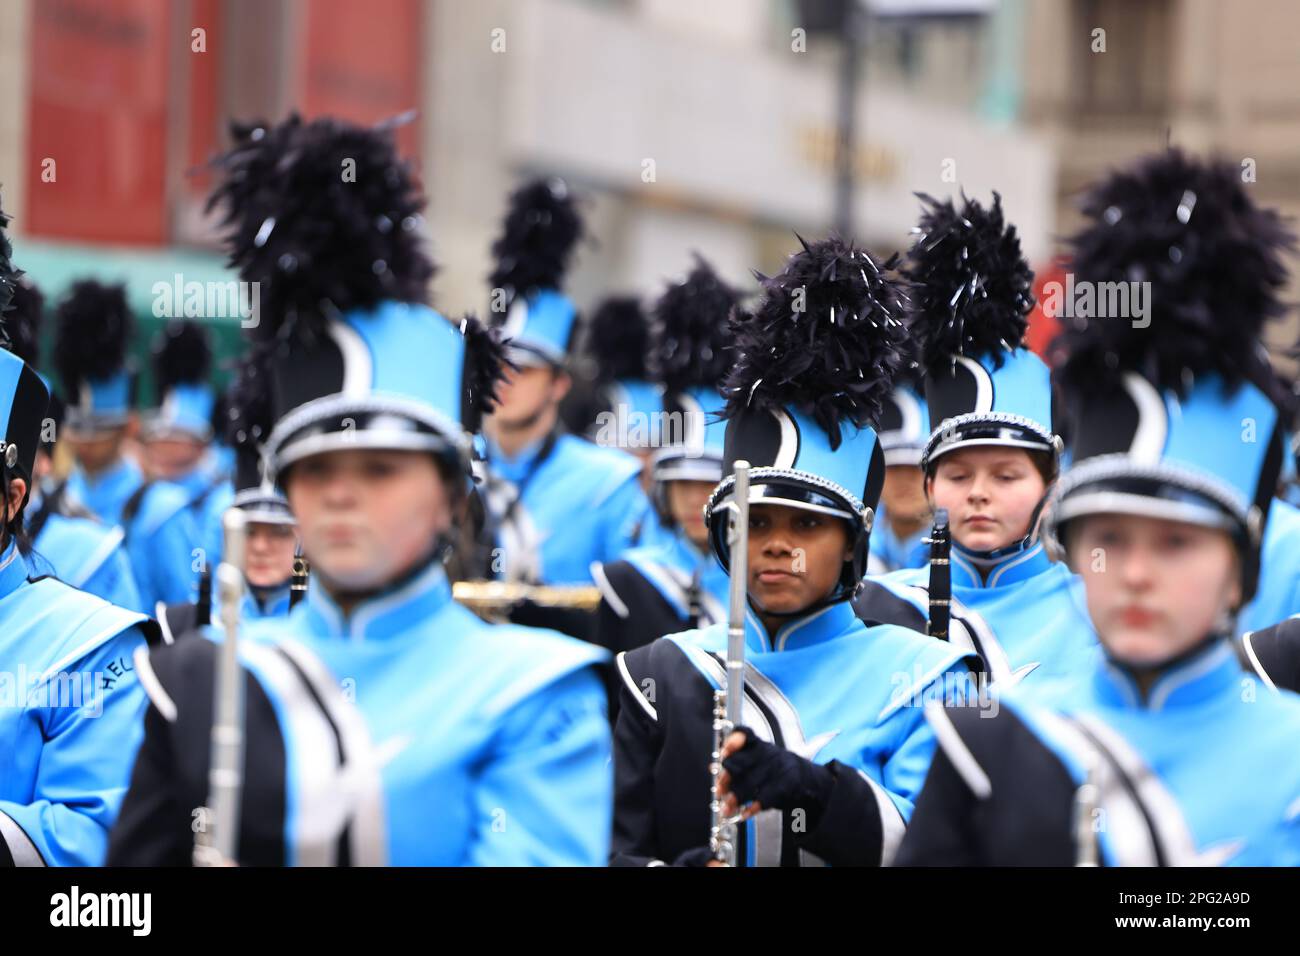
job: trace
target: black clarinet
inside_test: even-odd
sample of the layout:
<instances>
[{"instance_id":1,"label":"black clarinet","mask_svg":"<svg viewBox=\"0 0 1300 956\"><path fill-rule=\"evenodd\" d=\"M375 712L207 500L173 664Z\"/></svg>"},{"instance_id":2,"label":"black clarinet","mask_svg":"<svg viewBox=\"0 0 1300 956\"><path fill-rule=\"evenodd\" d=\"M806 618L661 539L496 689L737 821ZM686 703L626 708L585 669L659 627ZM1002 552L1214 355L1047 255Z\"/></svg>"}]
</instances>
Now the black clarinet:
<instances>
[{"instance_id":1,"label":"black clarinet","mask_svg":"<svg viewBox=\"0 0 1300 956\"><path fill-rule=\"evenodd\" d=\"M703 626L702 585L700 574L697 570L693 575L687 594L689 623L692 628L697 628Z\"/></svg>"},{"instance_id":2,"label":"black clarinet","mask_svg":"<svg viewBox=\"0 0 1300 956\"><path fill-rule=\"evenodd\" d=\"M309 573L309 564L299 547L295 553L290 584L289 603L290 610L296 606L306 595L308 587Z\"/></svg>"},{"instance_id":3,"label":"black clarinet","mask_svg":"<svg viewBox=\"0 0 1300 956\"><path fill-rule=\"evenodd\" d=\"M211 622L212 573L206 566L199 576L195 624L199 627L208 626Z\"/></svg>"},{"instance_id":4,"label":"black clarinet","mask_svg":"<svg viewBox=\"0 0 1300 956\"><path fill-rule=\"evenodd\" d=\"M948 512L945 508L937 508L934 523L928 542L930 546L929 609L927 632L930 636L946 641L949 637L951 594L951 577L949 556L951 543Z\"/></svg>"}]
</instances>

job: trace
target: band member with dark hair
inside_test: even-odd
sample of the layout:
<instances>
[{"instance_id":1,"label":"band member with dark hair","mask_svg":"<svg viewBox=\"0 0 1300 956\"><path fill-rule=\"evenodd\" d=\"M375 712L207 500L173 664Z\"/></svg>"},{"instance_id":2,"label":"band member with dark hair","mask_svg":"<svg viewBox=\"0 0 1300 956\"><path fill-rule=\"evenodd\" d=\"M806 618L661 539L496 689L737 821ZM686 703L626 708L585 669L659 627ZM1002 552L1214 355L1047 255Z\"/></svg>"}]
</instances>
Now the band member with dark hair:
<instances>
[{"instance_id":1,"label":"band member with dark hair","mask_svg":"<svg viewBox=\"0 0 1300 956\"><path fill-rule=\"evenodd\" d=\"M571 252L583 229L574 196L561 180L529 181L512 194L502 234L492 247L497 262L491 277L492 315L508 340L511 364L494 413L485 420L487 472L486 497L497 551L490 571L497 578L534 584L591 585L590 564L611 560L636 543L636 533L645 525L650 506L639 484L640 462L635 456L564 433L559 421L559 408L572 383L565 365L576 320L576 308L560 290Z\"/></svg>"},{"instance_id":2,"label":"band member with dark hair","mask_svg":"<svg viewBox=\"0 0 1300 956\"><path fill-rule=\"evenodd\" d=\"M153 366L159 406L145 416L140 433L143 463L150 477L182 487L188 498L188 510L198 533L197 545L203 548L202 565L216 567L221 557L221 516L230 505L234 493L229 476L215 446L214 414L218 403L216 390L211 381L212 350L207 330L195 320L172 320L162 329L153 345Z\"/></svg>"},{"instance_id":3,"label":"band member with dark hair","mask_svg":"<svg viewBox=\"0 0 1300 956\"><path fill-rule=\"evenodd\" d=\"M295 566L300 564L296 521L283 492L266 476L263 458L263 443L273 429L271 349L254 348L238 370L229 390L228 437L236 458L235 491L231 505L246 513L244 582L245 588L239 614L243 621L282 616L290 610L292 581ZM158 606L155 615L167 644L206 625L221 626L216 609L219 596L209 568L204 572L197 601Z\"/></svg>"},{"instance_id":4,"label":"band member with dark hair","mask_svg":"<svg viewBox=\"0 0 1300 956\"><path fill-rule=\"evenodd\" d=\"M62 404L52 399L41 433L32 475L33 481L26 509L26 531L33 544L27 561L36 575L53 574L66 583L129 610L145 612L124 543L124 529L100 521L74 497L66 480L54 479L52 455L62 421ZM26 274L16 282L11 310L5 317L12 344L12 351L32 369L40 369L39 351L45 297Z\"/></svg>"},{"instance_id":5,"label":"band member with dark hair","mask_svg":"<svg viewBox=\"0 0 1300 956\"><path fill-rule=\"evenodd\" d=\"M658 431L664 410L663 384L653 380L648 361L651 344L650 322L638 297L631 295L608 296L598 304L583 327L580 352L573 359L574 386L562 404L561 416L567 430L604 446L622 448L642 461L641 485L648 493L651 487L651 459L658 442Z\"/></svg>"},{"instance_id":6,"label":"band member with dark hair","mask_svg":"<svg viewBox=\"0 0 1300 956\"><path fill-rule=\"evenodd\" d=\"M0 409L0 486L4 493L4 515L0 527L0 669L8 678L0 711L0 739L5 742L0 768L0 866L102 865L108 837L122 801L140 731L139 721L146 702L131 662L133 653L157 631L144 615L123 609L50 577L32 577L25 559L30 547L24 528L24 516L50 393L38 374L11 351L4 321L18 276L11 265L6 216L0 211Z\"/></svg>"},{"instance_id":7,"label":"band member with dark hair","mask_svg":"<svg viewBox=\"0 0 1300 956\"><path fill-rule=\"evenodd\" d=\"M54 357L64 408L63 438L71 447L76 463L66 482L69 491L103 522L122 526L136 584L144 606L193 600L197 582L195 549L201 547L199 529L187 505L190 500L182 489L165 481L147 479L139 465L124 452L127 440L135 434L138 425L133 407L136 380L128 366L126 354L132 325L124 287L85 280L74 283L58 307Z\"/></svg>"},{"instance_id":8,"label":"band member with dark hair","mask_svg":"<svg viewBox=\"0 0 1300 956\"><path fill-rule=\"evenodd\" d=\"M888 862L898 845L935 746L921 709L926 698L969 689L963 651L902 627L864 625L849 605L865 572L873 513L883 476L883 455L872 426L900 363L905 303L883 264L839 239L803 245L778 276L762 279L763 297L752 314L735 314L736 364L726 383L725 471L738 459L750 462L744 616L743 724L729 738L718 792L749 817L739 831L736 861L745 865L878 864ZM622 865L707 865L711 860L710 762L715 692L726 673L727 624L665 637L618 656L621 702L615 734L616 791L613 862ZM720 483L708 503L710 544L725 568L732 565L727 516L734 505L734 478Z\"/></svg>"},{"instance_id":9,"label":"band member with dark hair","mask_svg":"<svg viewBox=\"0 0 1300 956\"><path fill-rule=\"evenodd\" d=\"M651 364L665 389L666 429L653 456L653 498L659 526L652 542L627 551L615 562L593 564L592 574L603 594L596 627L597 642L617 653L638 647L666 634L708 626L724 620L728 577L709 549L703 510L722 476L724 424L718 416L724 403L719 387L733 362L727 316L740 300L737 292L726 284L700 256L686 279L672 283L655 304Z\"/></svg>"},{"instance_id":10,"label":"band member with dark hair","mask_svg":"<svg viewBox=\"0 0 1300 956\"><path fill-rule=\"evenodd\" d=\"M919 349L932 430L921 458L926 494L933 506L947 512L952 545L946 562L868 580L856 607L865 620L893 622L928 632L932 591L950 593L948 639L979 653L985 678L1007 684L1032 675L1034 680L1074 672L1096 656L1095 638L1069 593L1074 576L1046 553L1039 532L1039 520L1060 466L1061 439L1053 432L1052 388L1048 367L1022 344L1032 303L1032 274L1021 252L1015 227L1005 222L997 193L990 208L966 198L961 208L923 196L926 208L905 270L915 285L917 313L910 330Z\"/></svg>"},{"instance_id":11,"label":"band member with dark hair","mask_svg":"<svg viewBox=\"0 0 1300 956\"><path fill-rule=\"evenodd\" d=\"M469 487L470 430L490 405L504 359L499 339L469 317L455 324L424 305L433 268L420 237L422 201L387 129L365 129L327 118L304 122L295 115L277 126L239 126L213 202L223 207L233 261L243 280L261 283L260 346L270 348L273 429L264 444L271 477L287 495L312 571L306 598L286 616L250 622L238 647L244 674L243 788L225 803L240 806L233 860L252 865L595 865L605 862L610 822L609 732L598 648L553 633L485 623L454 601L443 561L462 516ZM211 746L215 662L223 643L188 638L136 662L150 693L143 744L109 855L110 864L183 865L191 861L194 810L207 804ZM345 159L356 163L356 182L339 180Z\"/></svg>"},{"instance_id":12,"label":"band member with dark hair","mask_svg":"<svg viewBox=\"0 0 1300 956\"><path fill-rule=\"evenodd\" d=\"M901 569L926 567L929 555L928 544L932 510L926 491L926 481L921 462L930 432L928 410L924 397L905 369L883 408L878 434L887 464L876 523L873 528L868 575L878 575Z\"/></svg>"},{"instance_id":13,"label":"band member with dark hair","mask_svg":"<svg viewBox=\"0 0 1300 956\"><path fill-rule=\"evenodd\" d=\"M1279 216L1254 205L1233 164L1202 163L1173 150L1113 175L1091 189L1083 204L1088 223L1074 240L1079 281L1115 283L1139 274L1151 283L1151 329L1111 317L1077 320L1062 336L1068 358L1060 372L1071 417L1071 464L1045 524L1079 574L1105 658L1071 679L1009 688L992 720L935 707L930 714L940 746L897 862L936 865L1300 865L1300 768L1294 752L1300 733L1300 697L1270 689L1243 669L1232 646L1234 616L1259 585L1261 531L1281 466L1285 415L1276 403L1285 397L1258 342L1265 321L1280 311L1278 295L1286 280L1278 252L1292 241ZM1241 422L1254 422L1258 432L1244 436Z\"/></svg>"}]
</instances>

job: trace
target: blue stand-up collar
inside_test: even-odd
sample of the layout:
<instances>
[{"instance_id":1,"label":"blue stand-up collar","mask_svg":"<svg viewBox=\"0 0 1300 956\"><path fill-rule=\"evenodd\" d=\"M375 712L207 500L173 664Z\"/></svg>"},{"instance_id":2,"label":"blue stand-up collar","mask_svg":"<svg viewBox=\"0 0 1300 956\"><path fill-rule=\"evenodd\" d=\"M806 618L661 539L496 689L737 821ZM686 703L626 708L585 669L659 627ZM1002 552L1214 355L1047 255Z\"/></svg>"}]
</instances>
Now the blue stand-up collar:
<instances>
[{"instance_id":1,"label":"blue stand-up collar","mask_svg":"<svg viewBox=\"0 0 1300 956\"><path fill-rule=\"evenodd\" d=\"M11 539L0 557L0 599L7 597L22 584L26 582L28 575L28 566L18 550L15 542Z\"/></svg>"},{"instance_id":2,"label":"blue stand-up collar","mask_svg":"<svg viewBox=\"0 0 1300 956\"><path fill-rule=\"evenodd\" d=\"M707 553L693 544L682 529L678 528L672 536L671 555L678 562L680 567L688 570L692 570L715 560L711 553Z\"/></svg>"},{"instance_id":3,"label":"blue stand-up collar","mask_svg":"<svg viewBox=\"0 0 1300 956\"><path fill-rule=\"evenodd\" d=\"M423 625L451 601L451 587L441 563L433 562L415 576L396 586L358 604L346 616L319 581L310 581L306 599L302 605L315 633L348 640L382 640L397 637Z\"/></svg>"},{"instance_id":4,"label":"blue stand-up collar","mask_svg":"<svg viewBox=\"0 0 1300 956\"><path fill-rule=\"evenodd\" d=\"M111 495L113 489L125 486L135 487L144 481L143 472L135 462L123 456L114 464L92 476L78 465L73 473L78 475L86 490L84 497Z\"/></svg>"},{"instance_id":5,"label":"blue stand-up collar","mask_svg":"<svg viewBox=\"0 0 1300 956\"><path fill-rule=\"evenodd\" d=\"M1094 691L1103 703L1116 707L1156 711L1196 706L1235 688L1244 673L1229 641L1220 638L1200 652L1196 653L1164 670L1151 686L1144 700L1135 677L1128 669L1108 658L1102 658L1093 680Z\"/></svg>"},{"instance_id":6,"label":"blue stand-up collar","mask_svg":"<svg viewBox=\"0 0 1300 956\"><path fill-rule=\"evenodd\" d=\"M257 618L281 616L289 610L290 587L287 583L280 587L264 591L259 599L257 591L250 586L246 587L244 594L244 602L246 611L250 617Z\"/></svg>"},{"instance_id":7,"label":"blue stand-up collar","mask_svg":"<svg viewBox=\"0 0 1300 956\"><path fill-rule=\"evenodd\" d=\"M798 618L793 619L781 625L775 634L770 635L763 623L751 607L746 610L746 643L749 650L755 652L794 650L820 644L840 637L858 625L858 619L849 602L840 601Z\"/></svg>"},{"instance_id":8,"label":"blue stand-up collar","mask_svg":"<svg viewBox=\"0 0 1300 956\"><path fill-rule=\"evenodd\" d=\"M1013 584L1032 578L1050 568L1052 564L1041 541L1036 541L1030 547L999 558L994 562L977 564L972 560L971 553L954 542L950 552L951 581L954 586L977 588L992 588ZM982 575L981 568L986 571Z\"/></svg>"},{"instance_id":9,"label":"blue stand-up collar","mask_svg":"<svg viewBox=\"0 0 1300 956\"><path fill-rule=\"evenodd\" d=\"M486 439L487 454L493 470L499 476L513 483L518 483L529 473L549 436L544 435L535 442L523 448L514 457L507 457L498 444L491 439Z\"/></svg>"},{"instance_id":10,"label":"blue stand-up collar","mask_svg":"<svg viewBox=\"0 0 1300 956\"><path fill-rule=\"evenodd\" d=\"M209 450L190 471L171 480L172 484L180 485L191 498L205 492L217 477L218 465L216 456Z\"/></svg>"}]
</instances>

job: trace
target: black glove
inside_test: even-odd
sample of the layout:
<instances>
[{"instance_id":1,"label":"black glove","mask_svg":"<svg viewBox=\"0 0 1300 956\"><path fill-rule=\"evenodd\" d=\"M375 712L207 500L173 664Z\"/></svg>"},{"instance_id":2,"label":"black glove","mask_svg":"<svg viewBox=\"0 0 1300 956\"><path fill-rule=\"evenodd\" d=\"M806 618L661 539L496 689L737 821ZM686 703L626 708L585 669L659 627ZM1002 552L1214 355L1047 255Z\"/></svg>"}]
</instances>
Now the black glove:
<instances>
[{"instance_id":1,"label":"black glove","mask_svg":"<svg viewBox=\"0 0 1300 956\"><path fill-rule=\"evenodd\" d=\"M759 802L764 809L780 809L789 812L800 809L806 812L808 830L815 829L835 785L835 775L831 770L773 744L760 740L749 728L737 727L735 731L745 733L746 742L743 747L724 760L723 765L730 776L730 789L742 806L753 801Z\"/></svg>"},{"instance_id":2,"label":"black glove","mask_svg":"<svg viewBox=\"0 0 1300 956\"><path fill-rule=\"evenodd\" d=\"M703 846L690 849L683 852L670 864L674 867L705 867L714 859L712 849L708 846Z\"/></svg>"}]
</instances>

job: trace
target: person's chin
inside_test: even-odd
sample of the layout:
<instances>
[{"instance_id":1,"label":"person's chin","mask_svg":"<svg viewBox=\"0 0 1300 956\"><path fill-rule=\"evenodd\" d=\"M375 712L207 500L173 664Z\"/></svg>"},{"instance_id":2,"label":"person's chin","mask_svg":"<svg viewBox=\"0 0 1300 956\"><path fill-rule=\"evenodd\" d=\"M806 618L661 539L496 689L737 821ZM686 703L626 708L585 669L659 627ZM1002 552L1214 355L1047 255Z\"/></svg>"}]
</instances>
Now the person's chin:
<instances>
[{"instance_id":1,"label":"person's chin","mask_svg":"<svg viewBox=\"0 0 1300 956\"><path fill-rule=\"evenodd\" d=\"M962 542L963 546L970 550L984 552L995 551L1006 545L998 529L990 528L986 530L981 529L972 531L968 530Z\"/></svg>"},{"instance_id":2,"label":"person's chin","mask_svg":"<svg viewBox=\"0 0 1300 956\"><path fill-rule=\"evenodd\" d=\"M1148 666L1160 663L1177 653L1161 635L1147 630L1136 630L1126 627L1118 627L1103 642L1110 656L1120 662L1136 666Z\"/></svg>"},{"instance_id":3,"label":"person's chin","mask_svg":"<svg viewBox=\"0 0 1300 956\"><path fill-rule=\"evenodd\" d=\"M334 588L349 591L365 591L379 588L387 576L386 566L376 560L368 558L350 549L332 551L328 551L313 563L313 570L318 571Z\"/></svg>"},{"instance_id":4,"label":"person's chin","mask_svg":"<svg viewBox=\"0 0 1300 956\"><path fill-rule=\"evenodd\" d=\"M804 597L801 589L792 585L782 586L770 586L758 585L754 594L756 604L766 613L780 615L797 613L810 603Z\"/></svg>"}]
</instances>

